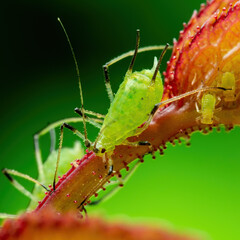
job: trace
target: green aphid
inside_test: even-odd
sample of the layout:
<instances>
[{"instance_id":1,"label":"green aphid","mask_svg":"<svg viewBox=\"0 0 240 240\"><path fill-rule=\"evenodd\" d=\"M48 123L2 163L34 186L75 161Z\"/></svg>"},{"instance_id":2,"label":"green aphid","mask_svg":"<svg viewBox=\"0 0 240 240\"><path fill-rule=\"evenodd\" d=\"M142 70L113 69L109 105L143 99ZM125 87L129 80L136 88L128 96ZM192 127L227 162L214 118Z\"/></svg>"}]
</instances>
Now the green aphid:
<instances>
[{"instance_id":1,"label":"green aphid","mask_svg":"<svg viewBox=\"0 0 240 240\"><path fill-rule=\"evenodd\" d=\"M196 120L201 122L203 124L212 124L215 117L214 115L216 103L216 98L215 94L208 93L204 93L201 99L201 111L196 104L197 112L201 113L201 117L200 115Z\"/></svg>"},{"instance_id":2,"label":"green aphid","mask_svg":"<svg viewBox=\"0 0 240 240\"><path fill-rule=\"evenodd\" d=\"M119 88L104 120L99 137L97 140L95 148L101 152L103 148L107 152L113 151L116 145L122 144L128 137L140 134L143 130L139 126L148 120L150 114L155 104L159 103L162 99L163 89L162 79L158 71L155 81L152 80L155 71L158 63L157 58L155 58L153 67L149 70L143 70L139 72L128 70L122 83Z\"/></svg>"},{"instance_id":3,"label":"green aphid","mask_svg":"<svg viewBox=\"0 0 240 240\"><path fill-rule=\"evenodd\" d=\"M69 169L70 168L70 164L77 159L81 159L84 155L84 150L79 141L75 141L73 148L68 147L64 147L62 150L61 155L61 163L58 169L58 173L60 177L61 176L66 173ZM50 154L44 164L43 163L44 180L39 178L37 179L38 181L46 186L53 181L55 168L58 152L59 151L55 150L50 153ZM43 199L45 195L44 190L40 185L36 184L34 187L32 194L34 197L30 202L28 209L28 210L32 210L36 208L38 201Z\"/></svg>"},{"instance_id":4,"label":"green aphid","mask_svg":"<svg viewBox=\"0 0 240 240\"><path fill-rule=\"evenodd\" d=\"M100 116L98 114L85 110L83 106L83 98L79 70L74 52L70 41L66 31L60 20L59 21L64 31L71 49L75 64L79 83L81 102L81 109L77 108L74 110L82 117L84 129L84 134L83 134L73 127L66 123L61 126L61 133L57 166L59 162L63 138L63 131L64 127L69 129L84 140L85 146L92 151L98 156L102 157L104 162L107 161L108 165L108 172L106 178L114 172L114 164L111 158L113 151L117 145L131 145L135 146L142 145L148 145L151 150L151 143L146 141L136 142L129 142L127 138L138 135L146 129L150 123L155 113L159 107L196 93L208 90L214 88L201 88L185 93L162 102L163 88L162 79L159 72L160 65L163 57L169 45L168 44L163 48L161 45L162 52L158 61L155 57L153 68L132 72L133 67L138 51L140 39L140 31L137 29L137 37L135 50L133 54L129 52L118 57L105 64L103 67L105 76L105 83L107 91L111 104L106 116ZM130 65L122 83L119 88L115 96L112 91L108 74L108 67L120 60L131 55L133 55ZM102 125L98 126L100 130L96 140L92 143L87 137L86 120L96 126L94 122L99 118L103 118ZM141 49L141 52L155 49L157 48L152 47ZM54 190L55 188L56 177L58 166L56 170L53 185ZM91 118L85 114L89 114L96 117L95 118Z\"/></svg>"},{"instance_id":5,"label":"green aphid","mask_svg":"<svg viewBox=\"0 0 240 240\"><path fill-rule=\"evenodd\" d=\"M230 90L228 90L223 92L224 100L226 102L232 102L236 100L239 96L240 95L236 95L236 82L240 81L238 80L236 80L235 77L234 73L230 72L226 72L224 73L223 73L221 78L219 82L218 81L218 86L221 87L228 89Z\"/></svg>"},{"instance_id":6,"label":"green aphid","mask_svg":"<svg viewBox=\"0 0 240 240\"><path fill-rule=\"evenodd\" d=\"M37 138L35 138L35 150L38 169L38 176L37 181L31 177L27 175L11 169L3 169L2 171L5 175L10 181L14 187L30 199L30 202L27 210L32 210L36 208L38 204L38 201L43 199L46 191L50 191L46 186L53 181L55 170L56 163L58 152L57 150L52 150L45 162L43 164L41 157L38 140L38 137L45 134L49 128L47 128L40 132L40 134L36 134ZM75 160L82 158L84 154L84 150L80 142L76 141L74 144L73 148L67 147L62 148L62 158L61 164L58 172L60 176L66 173L69 169L71 163L74 163ZM14 178L11 176L16 176L30 181L35 183L34 187L32 192L30 192ZM17 216L3 213L0 213L0 218L13 218ZM79 121L76 119L66 119L71 122ZM55 126L56 122L52 125Z\"/></svg>"},{"instance_id":7,"label":"green aphid","mask_svg":"<svg viewBox=\"0 0 240 240\"><path fill-rule=\"evenodd\" d=\"M81 115L84 127L84 134L80 133L77 129L65 123L61 126L61 134L59 148L59 153L55 175L53 185L54 190L55 186L58 165L60 158L61 149L63 140L63 131L64 127L68 128L81 138L83 139L86 147L94 152L98 156L102 157L104 161L108 161L109 170L107 175L110 175L113 171L113 164L111 156L115 147L120 144L135 145L152 145L148 142L130 143L125 139L132 136L139 135L148 126L153 115L157 109L156 105L162 100L163 88L162 79L159 72L159 68L163 57L169 45L168 44L164 47L160 47L164 49L158 61L155 57L153 68L140 71L132 71L135 60L138 52L140 38L139 29L137 32L136 48L133 54L126 53L112 60L103 66L104 70L106 87L111 103L107 115L102 117L95 113L87 111L83 107L83 99L81 83L79 75L79 70L75 56L68 36L65 29L60 20L59 20L65 33L71 49L75 63L79 82L80 93L82 106L81 109L76 108L75 112ZM114 63L130 55L133 55L133 57L128 70L121 85L115 96L112 91L108 74L108 67ZM93 143L87 138L86 121L91 123L100 129L99 133L96 139ZM104 118L102 124L97 126L96 123L97 118ZM84 114L89 114L95 116L95 119L87 116ZM148 50L153 50L155 47L149 47ZM145 126L138 128L145 122L146 122Z\"/></svg>"}]
</instances>

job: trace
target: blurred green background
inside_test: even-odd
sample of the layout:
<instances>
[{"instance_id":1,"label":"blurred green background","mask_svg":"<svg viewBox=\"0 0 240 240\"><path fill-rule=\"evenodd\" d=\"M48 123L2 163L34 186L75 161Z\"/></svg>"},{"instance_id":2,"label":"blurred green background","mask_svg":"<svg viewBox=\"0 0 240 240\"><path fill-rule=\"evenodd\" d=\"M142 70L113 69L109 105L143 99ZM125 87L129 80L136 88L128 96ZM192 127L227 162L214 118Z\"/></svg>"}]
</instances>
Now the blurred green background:
<instances>
[{"instance_id":1,"label":"blurred green background","mask_svg":"<svg viewBox=\"0 0 240 240\"><path fill-rule=\"evenodd\" d=\"M170 43L174 37L178 38L183 22L188 21L194 9L199 9L201 0L189 1L165 1L157 0L139 1L133 0L109 1L79 1L75 0L61 1L23 1L6 1L1 4L0 16L2 25L1 30L1 99L0 166L20 171L36 177L37 173L33 144L33 134L51 122L62 118L75 116L73 109L80 105L80 101L74 64L66 39L56 17L61 18L69 34L79 63L84 94L85 108L106 114L109 104L104 84L101 66L110 59L135 47L135 31L138 27L141 31L141 46ZM211 239L240 239L240 192L239 129L235 128L232 132L228 133L222 130L220 134L215 131L207 136L197 133L192 136L190 149L184 145L169 146L164 155L153 161L149 155L123 189L107 201L88 209L91 214L100 214L115 218L124 217L134 222L138 221L155 223L186 232L195 232ZM16 213L27 207L28 199L11 186L5 177L0 174L0 212ZM110 68L112 87L116 91L127 69L130 59L126 59ZM161 54L159 52L139 54L134 69L151 68L153 61L153 56ZM46 136L41 141L44 159L47 155L50 137ZM72 146L75 137L66 131L65 146ZM93 141L98 131L89 126L89 136ZM32 185L25 181L21 181L30 190ZM169 52L163 62L171 56ZM167 66L162 64L161 71Z\"/></svg>"}]
</instances>

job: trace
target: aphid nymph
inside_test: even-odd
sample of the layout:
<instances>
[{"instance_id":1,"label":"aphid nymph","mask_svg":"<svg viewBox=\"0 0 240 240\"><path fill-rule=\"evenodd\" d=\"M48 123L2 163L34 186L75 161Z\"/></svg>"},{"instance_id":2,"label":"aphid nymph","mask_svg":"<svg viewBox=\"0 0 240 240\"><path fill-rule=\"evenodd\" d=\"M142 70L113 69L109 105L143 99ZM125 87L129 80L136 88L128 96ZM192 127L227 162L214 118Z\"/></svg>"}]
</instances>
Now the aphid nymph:
<instances>
[{"instance_id":1,"label":"aphid nymph","mask_svg":"<svg viewBox=\"0 0 240 240\"><path fill-rule=\"evenodd\" d=\"M197 119L196 120L201 122L203 124L212 124L214 119L214 114L216 103L216 98L215 94L207 93L203 93L200 104L201 106L201 111L199 108L196 102L196 106L197 112L201 113L201 116L197 117Z\"/></svg>"},{"instance_id":2,"label":"aphid nymph","mask_svg":"<svg viewBox=\"0 0 240 240\"><path fill-rule=\"evenodd\" d=\"M222 87L230 90L223 91L224 101L227 102L231 102L235 101L237 97L235 92L236 90L236 80L234 74L235 73L228 72L224 72L226 73L223 73L221 78L218 84L219 87Z\"/></svg>"}]
</instances>

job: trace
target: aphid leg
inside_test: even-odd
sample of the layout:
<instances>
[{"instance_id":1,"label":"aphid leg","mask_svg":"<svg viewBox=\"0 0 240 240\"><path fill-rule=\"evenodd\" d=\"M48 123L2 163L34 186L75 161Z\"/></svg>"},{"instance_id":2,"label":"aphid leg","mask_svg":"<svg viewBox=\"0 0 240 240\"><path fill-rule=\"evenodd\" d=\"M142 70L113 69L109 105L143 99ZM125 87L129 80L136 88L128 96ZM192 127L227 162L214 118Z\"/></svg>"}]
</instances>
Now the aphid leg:
<instances>
[{"instance_id":1,"label":"aphid leg","mask_svg":"<svg viewBox=\"0 0 240 240\"><path fill-rule=\"evenodd\" d=\"M220 122L220 118L219 118L214 115L213 114L213 118L216 122Z\"/></svg>"},{"instance_id":2,"label":"aphid leg","mask_svg":"<svg viewBox=\"0 0 240 240\"><path fill-rule=\"evenodd\" d=\"M201 111L199 107L198 102L195 102L195 107L197 112L201 114ZM199 116L196 118L196 122L199 124L201 124L202 116Z\"/></svg>"},{"instance_id":3,"label":"aphid leg","mask_svg":"<svg viewBox=\"0 0 240 240\"><path fill-rule=\"evenodd\" d=\"M42 159L41 152L39 144L39 134L35 134L34 137L35 155L37 165L38 169L39 179L41 182L45 182L45 175L43 169L43 164ZM55 150L56 142L56 138L55 129L53 128L49 130L50 134L51 143L50 144L50 153L51 153Z\"/></svg>"},{"instance_id":4,"label":"aphid leg","mask_svg":"<svg viewBox=\"0 0 240 240\"><path fill-rule=\"evenodd\" d=\"M72 123L83 122L83 119L78 117L75 117L71 118L67 118L59 120L50 124L46 127L40 131L36 134L35 133L36 138L40 138L39 137L44 135L50 131L52 129L59 127L64 123ZM95 119L94 121L98 123L102 123L103 121L100 119Z\"/></svg>"},{"instance_id":5,"label":"aphid leg","mask_svg":"<svg viewBox=\"0 0 240 240\"><path fill-rule=\"evenodd\" d=\"M42 159L41 152L39 144L39 138L40 134L35 134L34 136L34 140L35 154L36 162L37 164L39 177L40 181L45 182L45 177L43 169L43 164Z\"/></svg>"},{"instance_id":6,"label":"aphid leg","mask_svg":"<svg viewBox=\"0 0 240 240\"><path fill-rule=\"evenodd\" d=\"M55 129L57 127L61 126L64 122L68 123L73 122L83 122L83 119L81 118L75 117L73 118L66 118L55 122L50 124L46 127L34 135L34 136L35 156L37 164L38 170L39 178L41 182L45 182L45 178L44 174L43 167L41 152L39 142L39 137L44 135L49 132L50 132L51 138L51 148L52 150L54 145L55 146L53 133L51 133L51 130ZM104 122L100 119L94 119L94 122L97 123L101 123ZM93 120L88 123L90 123L99 128L102 125L93 124ZM87 118L86 121L88 121Z\"/></svg>"},{"instance_id":7,"label":"aphid leg","mask_svg":"<svg viewBox=\"0 0 240 240\"><path fill-rule=\"evenodd\" d=\"M96 205L103 201L108 199L112 197L120 188L120 187L124 186L122 184L127 182L135 171L140 164L141 162L139 159L135 164L129 171L124 178L120 184L119 181L119 180L113 182L113 181L106 186L108 186L117 185L115 186L105 195L99 199L95 200L97 201L93 201L88 205Z\"/></svg>"},{"instance_id":8,"label":"aphid leg","mask_svg":"<svg viewBox=\"0 0 240 240\"><path fill-rule=\"evenodd\" d=\"M56 128L64 124L64 123L68 123L72 122L74 123L79 122L83 122L83 119L78 117L75 117L71 118L66 118L55 122L50 124L46 127L34 135L35 153L38 169L39 175L39 179L41 179L41 182L44 182L44 175L43 170L41 153L39 143L39 137L44 135L49 132L51 132L51 130ZM101 119L94 119L94 122L97 123L101 123L104 121ZM92 121L88 121L86 118L86 121L96 126L96 124L93 124L93 118ZM53 140L51 141L52 143L50 144L54 145ZM99 126L100 128L100 125Z\"/></svg>"},{"instance_id":9,"label":"aphid leg","mask_svg":"<svg viewBox=\"0 0 240 240\"><path fill-rule=\"evenodd\" d=\"M108 65L106 64L104 65L103 66L104 76L105 80L105 84L107 92L107 93L111 104L113 102L114 96L111 86L108 72Z\"/></svg>"},{"instance_id":10,"label":"aphid leg","mask_svg":"<svg viewBox=\"0 0 240 240\"><path fill-rule=\"evenodd\" d=\"M84 205L82 203L78 208L77 216L79 219L83 219L84 217L85 214L85 216L86 220L88 217L87 211ZM84 211L84 214L83 213Z\"/></svg>"},{"instance_id":11,"label":"aphid leg","mask_svg":"<svg viewBox=\"0 0 240 240\"><path fill-rule=\"evenodd\" d=\"M85 109L85 113L89 115L91 115L97 117L99 119L104 119L105 117L105 115L98 113L88 110ZM81 116L82 116L82 113L80 108L75 108L75 113L77 109L79 111Z\"/></svg>"},{"instance_id":12,"label":"aphid leg","mask_svg":"<svg viewBox=\"0 0 240 240\"><path fill-rule=\"evenodd\" d=\"M195 102L195 107L197 112L200 113L201 113L201 111L199 107L197 102Z\"/></svg>"},{"instance_id":13,"label":"aphid leg","mask_svg":"<svg viewBox=\"0 0 240 240\"><path fill-rule=\"evenodd\" d=\"M12 185L22 193L29 198L33 200L36 200L36 198L27 190L17 181L10 175L12 175L23 178L24 179L28 180L34 183L39 185L48 191L51 191L48 188L36 180L29 176L25 174L15 171L17 170L6 169L6 168L2 170L2 172L12 184Z\"/></svg>"},{"instance_id":14,"label":"aphid leg","mask_svg":"<svg viewBox=\"0 0 240 240\"><path fill-rule=\"evenodd\" d=\"M130 142L126 140L122 143L123 145L136 146L134 147L141 146L149 146L150 150L151 153L153 150L152 144L150 142L146 141L132 142Z\"/></svg>"},{"instance_id":15,"label":"aphid leg","mask_svg":"<svg viewBox=\"0 0 240 240\"><path fill-rule=\"evenodd\" d=\"M0 219L13 219L17 217L17 215L2 213L0 213Z\"/></svg>"},{"instance_id":16,"label":"aphid leg","mask_svg":"<svg viewBox=\"0 0 240 240\"><path fill-rule=\"evenodd\" d=\"M213 115L213 119L217 122L220 122L220 118L216 117L218 116ZM222 107L219 107L215 109L214 112L215 113L222 111Z\"/></svg>"},{"instance_id":17,"label":"aphid leg","mask_svg":"<svg viewBox=\"0 0 240 240\"><path fill-rule=\"evenodd\" d=\"M236 95L235 100L237 100L239 98L240 94L240 92L236 94L234 95Z\"/></svg>"},{"instance_id":18,"label":"aphid leg","mask_svg":"<svg viewBox=\"0 0 240 240\"><path fill-rule=\"evenodd\" d=\"M80 209L81 209L85 206L84 205L89 198L103 185L102 183L107 181L114 172L113 169L113 163L112 159L107 157L107 153L106 152L103 156L103 161L109 160L108 161L108 171L107 175L106 175L102 178L101 179L95 186L95 188L91 190L89 194L85 198L78 207Z\"/></svg>"},{"instance_id":19,"label":"aphid leg","mask_svg":"<svg viewBox=\"0 0 240 240\"><path fill-rule=\"evenodd\" d=\"M55 129L51 129L50 132L50 140L51 138L50 147L50 154L55 150L56 142L56 136Z\"/></svg>"},{"instance_id":20,"label":"aphid leg","mask_svg":"<svg viewBox=\"0 0 240 240\"><path fill-rule=\"evenodd\" d=\"M85 120L93 125L98 128L101 129L102 125L101 127L101 124L97 123L99 122L103 122L103 120L98 119L97 118L98 122L96 122L94 118L91 118L85 115L84 118L85 116ZM76 107L74 111L82 117L83 117L81 109L77 108Z\"/></svg>"},{"instance_id":21,"label":"aphid leg","mask_svg":"<svg viewBox=\"0 0 240 240\"><path fill-rule=\"evenodd\" d=\"M108 158L108 167L109 165L108 176L110 176L113 172L113 160L110 158ZM104 155L105 156L107 153L104 154Z\"/></svg>"},{"instance_id":22,"label":"aphid leg","mask_svg":"<svg viewBox=\"0 0 240 240\"><path fill-rule=\"evenodd\" d=\"M201 124L202 116L198 116L196 119L196 122L199 124Z\"/></svg>"},{"instance_id":23,"label":"aphid leg","mask_svg":"<svg viewBox=\"0 0 240 240\"><path fill-rule=\"evenodd\" d=\"M55 172L54 176L53 185L53 190L55 190L56 182L56 178L59 164L61 152L63 140L63 129L66 128L70 130L79 137L84 140L84 143L87 148L88 148L92 145L91 144L90 140L86 139L84 135L75 128L70 125L66 123L63 123L61 126L60 136L60 140L59 144L57 160Z\"/></svg>"},{"instance_id":24,"label":"aphid leg","mask_svg":"<svg viewBox=\"0 0 240 240\"><path fill-rule=\"evenodd\" d=\"M146 141L132 142L128 142L130 141L126 140L121 144L123 145L138 146L149 146L152 144L150 142Z\"/></svg>"},{"instance_id":25,"label":"aphid leg","mask_svg":"<svg viewBox=\"0 0 240 240\"><path fill-rule=\"evenodd\" d=\"M215 106L216 106L221 102L221 98L218 96L217 95Z\"/></svg>"},{"instance_id":26,"label":"aphid leg","mask_svg":"<svg viewBox=\"0 0 240 240\"><path fill-rule=\"evenodd\" d=\"M114 63L122 59L117 60L115 59L113 60L112 60L103 65L104 76L105 78L105 83L107 91L110 101L111 104L114 98L114 97L111 86L108 71L108 67ZM131 62L129 67L129 71L132 71L133 66L135 61L139 46L140 38L140 32L141 31L137 30L136 45Z\"/></svg>"},{"instance_id":27,"label":"aphid leg","mask_svg":"<svg viewBox=\"0 0 240 240\"><path fill-rule=\"evenodd\" d=\"M113 168L113 163L112 159L108 159L108 165L109 167L108 174L99 181L97 185L96 183L94 190L93 188L91 191L80 204L78 207L78 208L83 210L84 206L84 205L89 198L95 193L97 192L95 191L98 191L103 184L102 183L107 181L109 179L110 175L112 175L114 173ZM104 158L106 162L107 156L107 154L104 154L103 156L103 160ZM133 170L136 169L137 165L136 167L135 166ZM126 175L129 175L132 173L130 171L129 174ZM91 204L90 202L89 204Z\"/></svg>"},{"instance_id":28,"label":"aphid leg","mask_svg":"<svg viewBox=\"0 0 240 240\"><path fill-rule=\"evenodd\" d=\"M106 63L107 67L108 67L126 58L134 55L135 51L136 50L131 50L127 52L122 54ZM151 46L143 47L138 49L138 53L141 53L149 51L161 50L165 49L166 45L153 45L155 46ZM173 49L173 46L169 46L168 49Z\"/></svg>"},{"instance_id":29,"label":"aphid leg","mask_svg":"<svg viewBox=\"0 0 240 240\"><path fill-rule=\"evenodd\" d=\"M113 172L113 160L110 158L108 158L107 153L104 153L102 159L103 157L103 163L107 163L105 162L108 161L108 172L107 176L110 176Z\"/></svg>"},{"instance_id":30,"label":"aphid leg","mask_svg":"<svg viewBox=\"0 0 240 240\"><path fill-rule=\"evenodd\" d=\"M113 172L113 163L111 162L109 162L109 166L108 175L109 177Z\"/></svg>"},{"instance_id":31,"label":"aphid leg","mask_svg":"<svg viewBox=\"0 0 240 240\"><path fill-rule=\"evenodd\" d=\"M83 204L82 209L85 214L85 217L88 218L88 216L86 208L85 208Z\"/></svg>"}]
</instances>

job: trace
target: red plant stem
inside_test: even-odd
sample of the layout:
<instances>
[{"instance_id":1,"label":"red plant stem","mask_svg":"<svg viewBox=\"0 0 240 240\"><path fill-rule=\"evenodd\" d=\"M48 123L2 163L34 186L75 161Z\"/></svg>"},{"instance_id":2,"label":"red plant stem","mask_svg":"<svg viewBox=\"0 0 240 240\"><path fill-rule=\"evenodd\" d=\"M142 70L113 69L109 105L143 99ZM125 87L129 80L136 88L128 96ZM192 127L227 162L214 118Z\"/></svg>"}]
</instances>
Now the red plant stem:
<instances>
[{"instance_id":1,"label":"red plant stem","mask_svg":"<svg viewBox=\"0 0 240 240\"><path fill-rule=\"evenodd\" d=\"M107 182L111 176L107 176L108 170L107 163L104 163L102 159L91 152L85 155L85 156L80 162L78 167L70 169L65 178L59 181L55 192L49 193L39 205L36 210L38 211L50 207L61 213L69 211L77 210L79 206L89 198ZM190 133L196 130L200 130L206 127L206 125L199 125L195 119L200 115L196 112L194 104L186 104L191 101L187 101L181 108L176 104L172 104L161 111L157 112L153 120L147 129L147 130L142 133L137 140L144 140L150 141L152 143L154 151L156 151L158 147L164 147L166 142L171 141L180 137L189 137ZM145 146L137 147L121 146L117 146L112 157L114 161L114 170L117 172L126 167L127 164L149 152L149 148ZM230 109L224 109L217 115L221 118L221 123L231 127L233 124L236 125L240 123L240 105L238 100L237 107ZM136 140L133 137L128 140Z\"/></svg>"}]
</instances>

